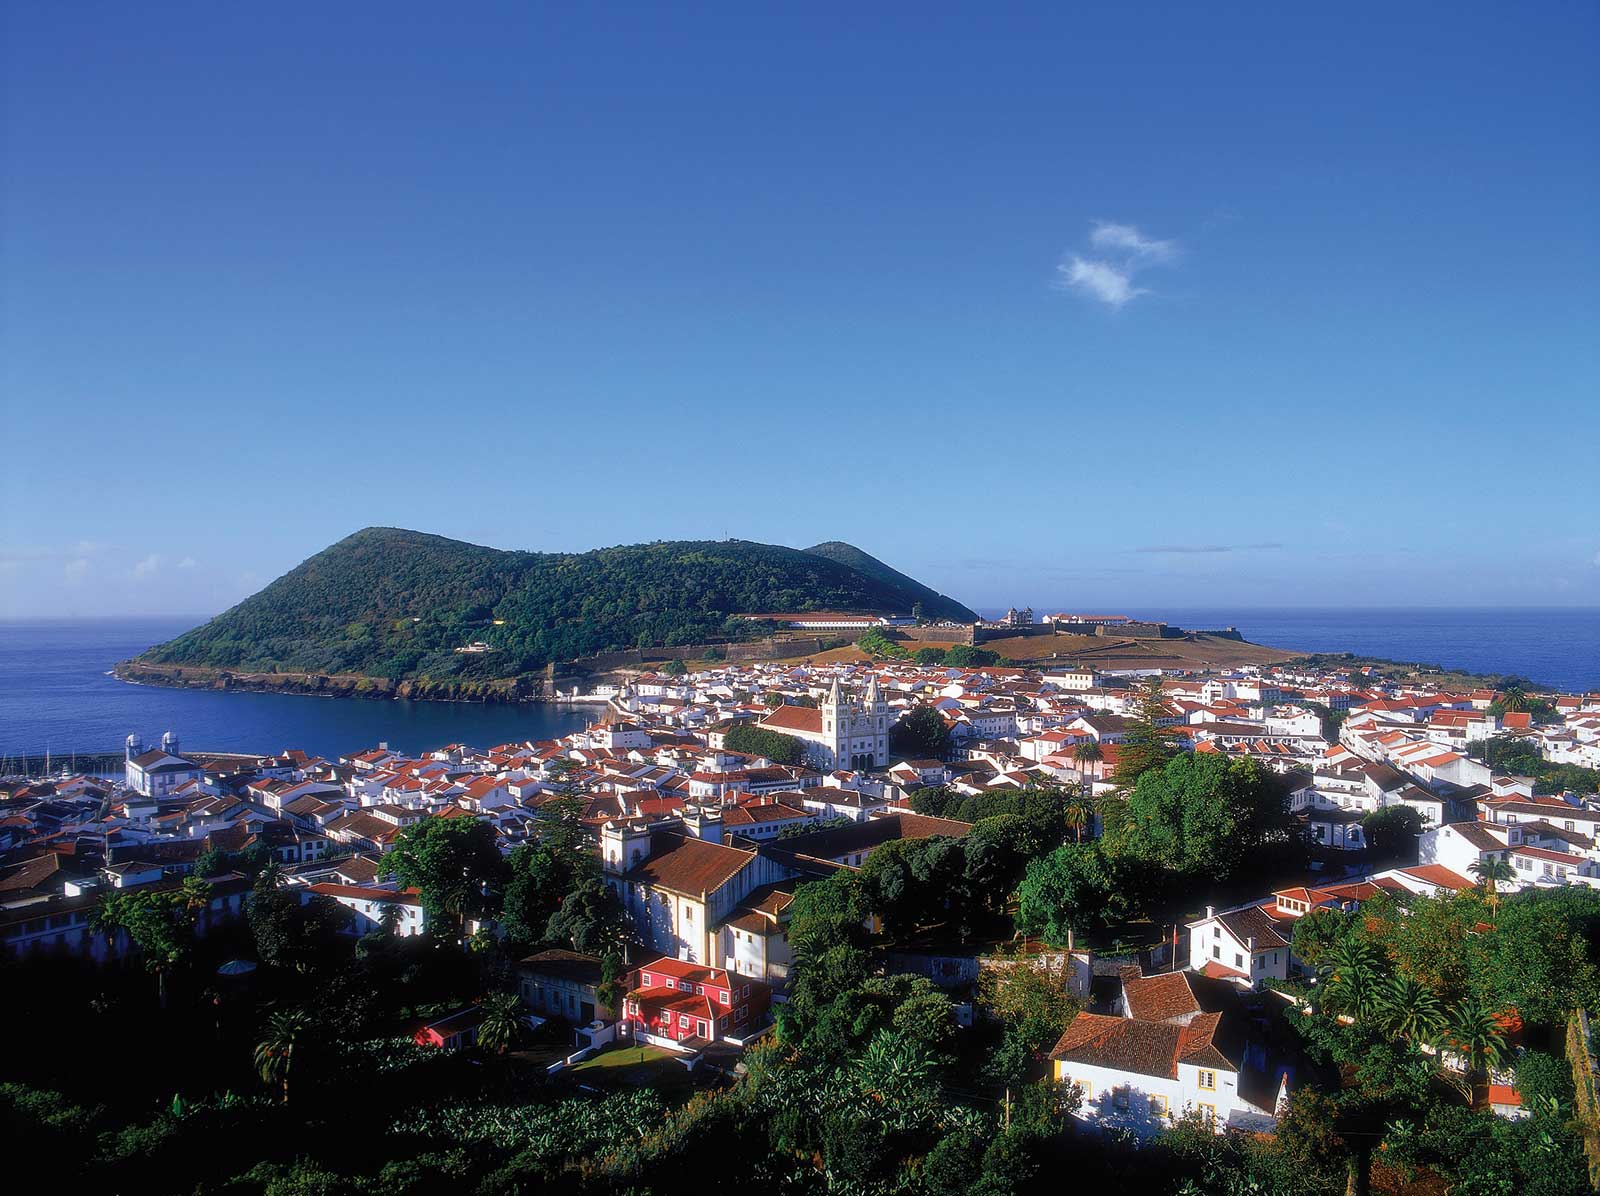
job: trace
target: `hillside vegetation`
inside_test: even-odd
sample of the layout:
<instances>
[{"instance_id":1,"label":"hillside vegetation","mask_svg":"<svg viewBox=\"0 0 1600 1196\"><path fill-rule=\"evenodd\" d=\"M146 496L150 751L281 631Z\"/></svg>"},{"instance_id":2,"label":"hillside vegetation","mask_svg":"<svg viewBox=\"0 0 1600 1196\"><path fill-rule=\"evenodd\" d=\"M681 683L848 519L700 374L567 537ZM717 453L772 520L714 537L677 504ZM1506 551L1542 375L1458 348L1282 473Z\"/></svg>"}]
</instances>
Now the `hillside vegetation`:
<instances>
[{"instance_id":1,"label":"hillside vegetation","mask_svg":"<svg viewBox=\"0 0 1600 1196\"><path fill-rule=\"evenodd\" d=\"M142 662L239 669L363 674L380 677L508 677L599 651L749 638L772 628L736 617L742 613L834 609L903 614L920 601L927 617L971 618L971 612L847 545L819 546L850 553L875 567L871 576L830 554L743 541L661 542L567 554L503 551L403 529L366 528L320 552L222 615L141 656ZM478 640L494 650L466 655L453 650Z\"/></svg>"}]
</instances>

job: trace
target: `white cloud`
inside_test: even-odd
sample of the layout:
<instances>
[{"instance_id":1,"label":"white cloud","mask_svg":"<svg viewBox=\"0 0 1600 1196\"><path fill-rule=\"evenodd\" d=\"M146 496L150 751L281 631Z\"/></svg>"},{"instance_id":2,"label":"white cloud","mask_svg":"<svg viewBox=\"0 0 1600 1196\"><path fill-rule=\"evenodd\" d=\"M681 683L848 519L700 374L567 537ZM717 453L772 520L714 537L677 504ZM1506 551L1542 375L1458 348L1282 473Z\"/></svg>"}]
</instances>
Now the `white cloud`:
<instances>
[{"instance_id":1,"label":"white cloud","mask_svg":"<svg viewBox=\"0 0 1600 1196\"><path fill-rule=\"evenodd\" d=\"M85 579L89 569L89 562L85 557L67 561L63 569L64 580L69 585L80 585Z\"/></svg>"},{"instance_id":2,"label":"white cloud","mask_svg":"<svg viewBox=\"0 0 1600 1196\"><path fill-rule=\"evenodd\" d=\"M1133 285L1131 275L1107 262L1074 256L1057 267L1063 287L1078 291L1118 309L1145 291Z\"/></svg>"},{"instance_id":3,"label":"white cloud","mask_svg":"<svg viewBox=\"0 0 1600 1196\"><path fill-rule=\"evenodd\" d=\"M178 562L177 568L181 570L192 570L198 568L199 562L191 556L187 556Z\"/></svg>"},{"instance_id":4,"label":"white cloud","mask_svg":"<svg viewBox=\"0 0 1600 1196\"><path fill-rule=\"evenodd\" d=\"M1600 551L1597 551L1594 556L1592 562L1595 567L1600 568Z\"/></svg>"},{"instance_id":5,"label":"white cloud","mask_svg":"<svg viewBox=\"0 0 1600 1196\"><path fill-rule=\"evenodd\" d=\"M150 554L134 565L131 572L133 577L140 578L152 576L162 568L163 558L157 554Z\"/></svg>"},{"instance_id":6,"label":"white cloud","mask_svg":"<svg viewBox=\"0 0 1600 1196\"><path fill-rule=\"evenodd\" d=\"M1090 242L1098 249L1126 253L1135 257L1155 261L1165 261L1177 256L1177 242L1170 240L1161 240L1145 237L1135 226L1099 221L1094 224Z\"/></svg>"},{"instance_id":7,"label":"white cloud","mask_svg":"<svg viewBox=\"0 0 1600 1196\"><path fill-rule=\"evenodd\" d=\"M1148 288L1137 285L1135 276L1145 267L1172 262L1179 254L1178 242L1147 237L1134 226L1097 220L1092 227L1089 240L1097 256L1070 255L1057 266L1057 285L1118 309L1140 296L1151 293Z\"/></svg>"}]
</instances>

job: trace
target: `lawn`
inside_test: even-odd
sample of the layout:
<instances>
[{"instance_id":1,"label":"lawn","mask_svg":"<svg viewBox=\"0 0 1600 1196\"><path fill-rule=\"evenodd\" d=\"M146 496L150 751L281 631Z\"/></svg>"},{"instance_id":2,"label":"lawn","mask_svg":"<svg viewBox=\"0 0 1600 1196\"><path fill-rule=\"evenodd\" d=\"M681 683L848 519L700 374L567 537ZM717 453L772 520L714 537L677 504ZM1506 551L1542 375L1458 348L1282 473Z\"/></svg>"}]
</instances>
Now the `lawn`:
<instances>
[{"instance_id":1,"label":"lawn","mask_svg":"<svg viewBox=\"0 0 1600 1196\"><path fill-rule=\"evenodd\" d=\"M672 1052L655 1046L611 1046L560 1073L575 1083L613 1090L628 1087L647 1087L664 1090L688 1090L692 1085L691 1074Z\"/></svg>"}]
</instances>

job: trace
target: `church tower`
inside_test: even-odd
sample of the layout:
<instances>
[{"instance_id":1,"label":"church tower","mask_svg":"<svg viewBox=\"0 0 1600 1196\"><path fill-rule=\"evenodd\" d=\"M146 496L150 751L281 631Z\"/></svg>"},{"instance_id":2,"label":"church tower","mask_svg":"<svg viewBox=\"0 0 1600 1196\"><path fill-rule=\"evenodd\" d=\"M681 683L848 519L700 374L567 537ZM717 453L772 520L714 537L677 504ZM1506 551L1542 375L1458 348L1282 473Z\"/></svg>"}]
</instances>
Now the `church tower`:
<instances>
[{"instance_id":1,"label":"church tower","mask_svg":"<svg viewBox=\"0 0 1600 1196\"><path fill-rule=\"evenodd\" d=\"M835 677L826 696L820 704L825 745L831 756L829 767L841 767L848 754L845 749L848 742L850 717L851 711L843 700L837 677Z\"/></svg>"}]
</instances>

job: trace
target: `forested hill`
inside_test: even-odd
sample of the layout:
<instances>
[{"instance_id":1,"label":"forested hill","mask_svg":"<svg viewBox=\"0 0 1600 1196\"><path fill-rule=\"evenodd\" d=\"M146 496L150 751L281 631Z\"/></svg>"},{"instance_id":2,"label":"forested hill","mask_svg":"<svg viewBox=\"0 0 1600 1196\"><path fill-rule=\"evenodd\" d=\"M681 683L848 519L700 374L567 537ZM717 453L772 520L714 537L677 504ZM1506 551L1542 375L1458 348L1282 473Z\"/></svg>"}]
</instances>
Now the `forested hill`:
<instances>
[{"instance_id":1,"label":"forested hill","mask_svg":"<svg viewBox=\"0 0 1600 1196\"><path fill-rule=\"evenodd\" d=\"M865 576L914 595L921 604L924 618L950 618L960 621L974 621L977 617L973 611L888 565L857 547L846 542L830 541L815 545L805 550L809 554L821 556L847 566Z\"/></svg>"},{"instance_id":2,"label":"forested hill","mask_svg":"<svg viewBox=\"0 0 1600 1196\"><path fill-rule=\"evenodd\" d=\"M733 617L739 613L836 609L904 614L920 601L925 617L971 619L972 612L847 545L829 544L877 567L869 574L833 554L741 541L660 542L567 554L503 551L408 530L368 527L320 552L222 615L141 657L149 663L322 673L359 673L379 677L510 676L598 651L749 636L761 628ZM496 651L472 656L452 651L473 641L484 641Z\"/></svg>"}]
</instances>

